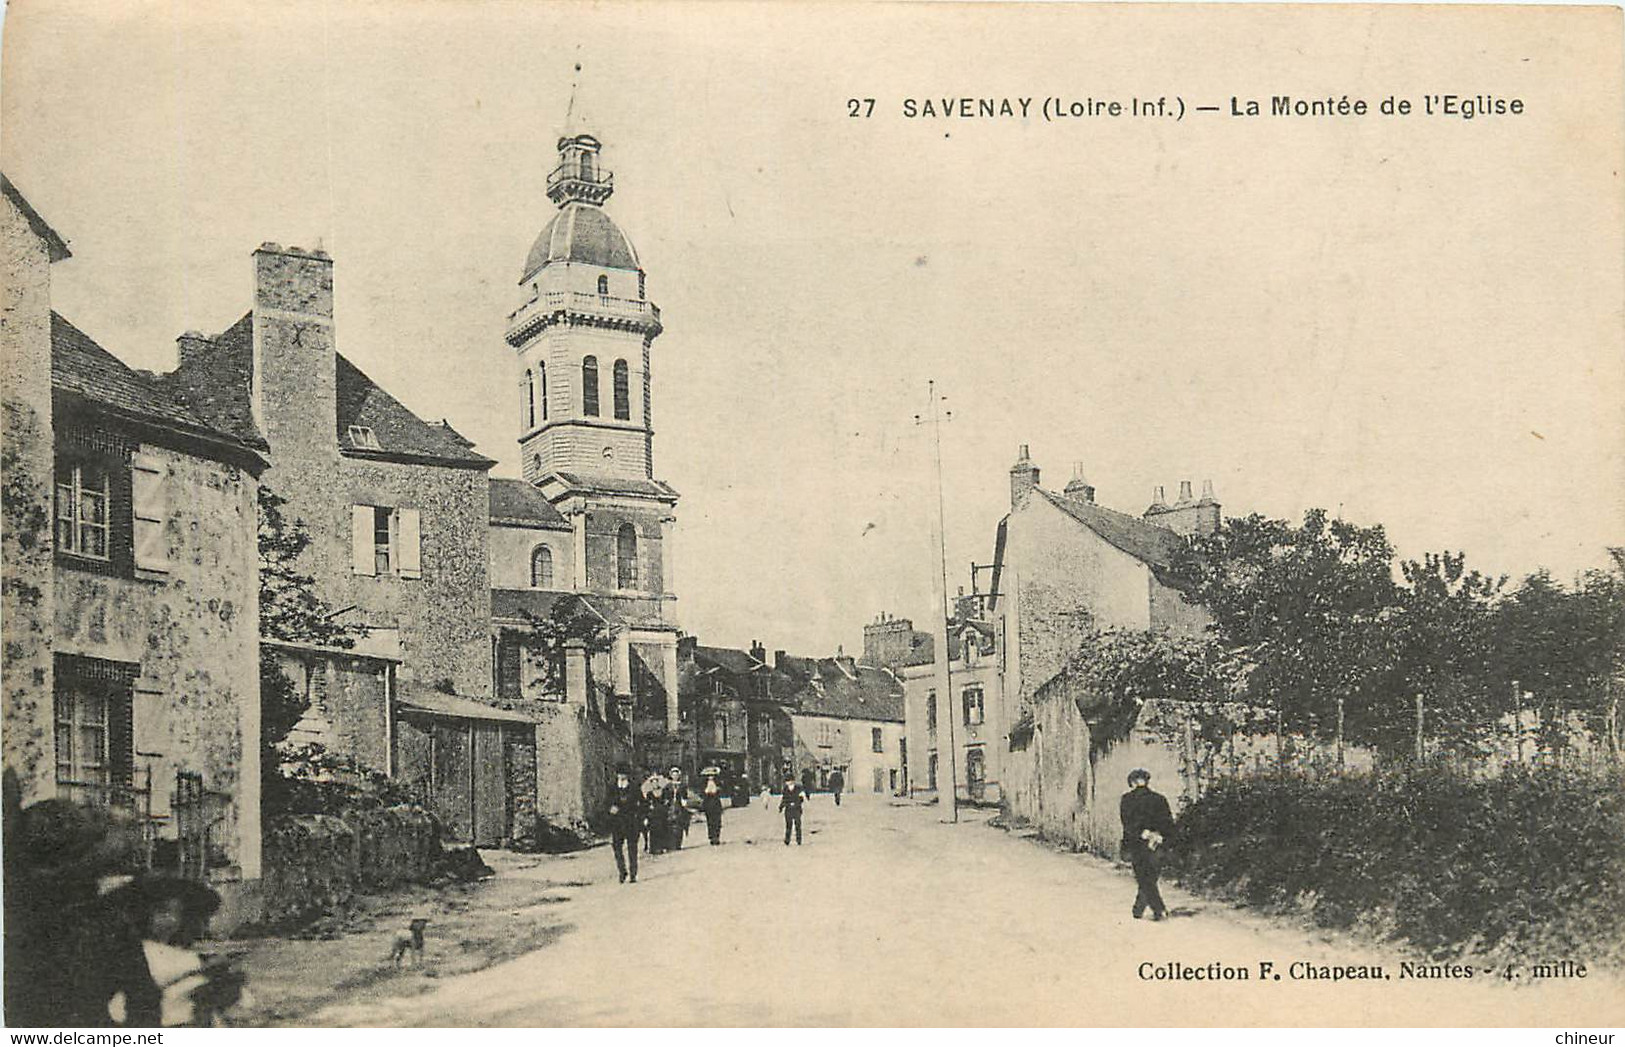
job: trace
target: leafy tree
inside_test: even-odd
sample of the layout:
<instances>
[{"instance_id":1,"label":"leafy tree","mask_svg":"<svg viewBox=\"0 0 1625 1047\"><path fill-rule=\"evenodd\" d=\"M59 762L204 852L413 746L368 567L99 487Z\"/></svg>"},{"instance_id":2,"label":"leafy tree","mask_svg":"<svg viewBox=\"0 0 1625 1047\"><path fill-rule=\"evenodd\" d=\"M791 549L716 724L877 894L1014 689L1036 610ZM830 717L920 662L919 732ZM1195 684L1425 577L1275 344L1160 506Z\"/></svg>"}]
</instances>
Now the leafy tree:
<instances>
[{"instance_id":1,"label":"leafy tree","mask_svg":"<svg viewBox=\"0 0 1625 1047\"><path fill-rule=\"evenodd\" d=\"M299 559L313 541L303 521L284 515L285 500L262 485L259 490L258 550L260 565L260 625L262 638L347 649L353 646L359 632L355 627L335 622L334 612L315 594L314 577L303 570ZM266 780L280 776L282 761L275 750L309 709L309 702L281 668L273 648L262 644L260 662L262 772Z\"/></svg>"},{"instance_id":2,"label":"leafy tree","mask_svg":"<svg viewBox=\"0 0 1625 1047\"><path fill-rule=\"evenodd\" d=\"M1508 702L1494 665L1494 626L1497 602L1506 580L1468 569L1464 553L1441 552L1400 564L1403 580L1397 614L1393 616L1390 652L1393 670L1389 688L1395 697L1370 712L1370 729L1389 751L1403 746L1415 731L1414 710L1401 699L1422 695L1426 711L1425 730L1432 737L1459 751L1481 754Z\"/></svg>"},{"instance_id":3,"label":"leafy tree","mask_svg":"<svg viewBox=\"0 0 1625 1047\"><path fill-rule=\"evenodd\" d=\"M1330 518L1323 509L1311 509L1299 526L1257 515L1228 519L1213 535L1195 536L1175 560L1174 575L1214 617L1213 630L1218 641L1246 667L1246 700L1278 709L1285 728L1327 738L1335 729L1339 699L1358 722L1360 713L1375 706L1382 681L1392 674L1392 622L1399 600L1393 569L1394 552L1381 526L1365 527Z\"/></svg>"},{"instance_id":4,"label":"leafy tree","mask_svg":"<svg viewBox=\"0 0 1625 1047\"><path fill-rule=\"evenodd\" d=\"M1505 681L1517 680L1520 690L1534 694L1533 704L1540 713L1541 747L1555 752L1567 746L1567 713L1576 713L1587 728L1600 735L1608 731L1611 711L1617 716L1618 681L1625 675L1625 567L1610 571L1594 570L1581 575L1570 589L1543 570L1529 575L1500 607L1493 625L1493 644L1496 651L1498 675Z\"/></svg>"},{"instance_id":5,"label":"leafy tree","mask_svg":"<svg viewBox=\"0 0 1625 1047\"><path fill-rule=\"evenodd\" d=\"M607 651L612 644L607 621L582 598L570 596L556 601L545 616L525 612L526 624L521 628L504 630L502 642L506 650L518 648L516 660L522 673L529 654L529 663L540 668L540 676L526 679L524 684L562 689L564 685L565 650L573 644L579 644L589 656Z\"/></svg>"}]
</instances>

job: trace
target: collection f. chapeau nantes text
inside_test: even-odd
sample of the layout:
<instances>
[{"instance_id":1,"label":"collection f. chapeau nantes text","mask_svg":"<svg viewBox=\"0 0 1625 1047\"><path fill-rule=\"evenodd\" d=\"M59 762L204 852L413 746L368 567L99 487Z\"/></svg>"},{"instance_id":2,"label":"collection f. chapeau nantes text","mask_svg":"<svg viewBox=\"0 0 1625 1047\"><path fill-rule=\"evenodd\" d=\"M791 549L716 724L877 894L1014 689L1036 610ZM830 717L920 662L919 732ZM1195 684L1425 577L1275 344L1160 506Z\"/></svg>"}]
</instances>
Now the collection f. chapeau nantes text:
<instances>
[{"instance_id":1,"label":"collection f. chapeau nantes text","mask_svg":"<svg viewBox=\"0 0 1625 1047\"><path fill-rule=\"evenodd\" d=\"M1586 978L1589 972L1585 963L1565 958L1536 963L1488 965L1463 962L1401 961L1396 968L1383 964L1339 964L1298 960L1287 962L1268 960L1239 964L1214 961L1195 963L1173 960L1140 962L1135 970L1138 978L1145 981L1260 981L1264 982L1299 981L1384 981L1417 979L1454 980L1494 977L1510 981L1528 981L1558 978Z\"/></svg>"},{"instance_id":2,"label":"collection f. chapeau nantes text","mask_svg":"<svg viewBox=\"0 0 1625 1047\"><path fill-rule=\"evenodd\" d=\"M1119 118L1182 119L1193 117L1263 118L1268 117L1346 119L1368 117L1442 117L1466 120L1524 115L1527 106L1522 98L1485 94L1438 93L1415 96L1388 95L1373 99L1348 95L1307 97L1287 94L1252 97L1232 95L1222 100L1187 101L1180 95L1132 96L1125 98L1045 96L1013 96L991 97L961 96L905 97L891 102L870 97L854 97L845 99L847 117L864 120L891 112L910 120L1042 120L1046 122Z\"/></svg>"}]
</instances>

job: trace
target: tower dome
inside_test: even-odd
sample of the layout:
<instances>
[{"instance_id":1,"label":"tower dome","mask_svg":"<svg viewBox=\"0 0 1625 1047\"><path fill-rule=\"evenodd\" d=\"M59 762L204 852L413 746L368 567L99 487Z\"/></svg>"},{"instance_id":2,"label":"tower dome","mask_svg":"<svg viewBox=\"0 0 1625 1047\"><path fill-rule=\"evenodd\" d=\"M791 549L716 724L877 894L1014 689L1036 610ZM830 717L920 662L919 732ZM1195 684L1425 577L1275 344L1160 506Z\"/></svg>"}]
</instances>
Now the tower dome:
<instances>
[{"instance_id":1,"label":"tower dome","mask_svg":"<svg viewBox=\"0 0 1625 1047\"><path fill-rule=\"evenodd\" d=\"M636 252L631 242L607 214L595 204L571 200L565 204L538 236L529 253L521 280L527 280L545 265L555 262L578 262L610 268L636 271L640 268Z\"/></svg>"}]
</instances>

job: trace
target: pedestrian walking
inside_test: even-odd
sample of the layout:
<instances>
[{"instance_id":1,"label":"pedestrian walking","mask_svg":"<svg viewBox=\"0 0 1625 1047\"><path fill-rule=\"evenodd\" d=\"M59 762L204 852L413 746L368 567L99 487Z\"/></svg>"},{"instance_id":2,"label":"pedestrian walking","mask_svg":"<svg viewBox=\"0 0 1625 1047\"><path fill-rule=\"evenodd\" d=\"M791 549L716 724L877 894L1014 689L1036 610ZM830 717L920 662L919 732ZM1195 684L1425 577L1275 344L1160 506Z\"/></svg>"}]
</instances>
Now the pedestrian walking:
<instances>
[{"instance_id":1,"label":"pedestrian walking","mask_svg":"<svg viewBox=\"0 0 1625 1047\"><path fill-rule=\"evenodd\" d=\"M845 782L844 775L841 770L837 768L831 772L828 779L829 787L833 794L836 806L840 806Z\"/></svg>"},{"instance_id":2,"label":"pedestrian walking","mask_svg":"<svg viewBox=\"0 0 1625 1047\"><path fill-rule=\"evenodd\" d=\"M765 781L761 788L761 800L763 811L770 810L772 794L770 787Z\"/></svg>"},{"instance_id":3,"label":"pedestrian walking","mask_svg":"<svg viewBox=\"0 0 1625 1047\"><path fill-rule=\"evenodd\" d=\"M671 823L668 783L662 774L651 775L646 803L647 807L646 814L649 850L650 855L661 855L670 849Z\"/></svg>"},{"instance_id":4,"label":"pedestrian walking","mask_svg":"<svg viewBox=\"0 0 1625 1047\"><path fill-rule=\"evenodd\" d=\"M779 810L784 814L785 828L784 844L789 846L793 829L796 845L802 845L802 815L806 794L802 786L792 774L787 774L780 800Z\"/></svg>"},{"instance_id":5,"label":"pedestrian walking","mask_svg":"<svg viewBox=\"0 0 1625 1047\"><path fill-rule=\"evenodd\" d=\"M1132 865L1137 885L1137 893L1131 915L1138 920L1149 907L1153 921L1163 920L1168 913L1158 887L1161 859L1161 849L1174 830L1172 813L1165 797L1149 788L1150 772L1138 767L1127 775L1129 789L1120 800L1120 815L1123 828L1122 852Z\"/></svg>"},{"instance_id":6,"label":"pedestrian walking","mask_svg":"<svg viewBox=\"0 0 1625 1047\"><path fill-rule=\"evenodd\" d=\"M670 783L667 789L669 806L671 831L670 840L672 849L681 849L691 820L690 804L693 798L679 767L672 767L670 773Z\"/></svg>"},{"instance_id":7,"label":"pedestrian walking","mask_svg":"<svg viewBox=\"0 0 1625 1047\"><path fill-rule=\"evenodd\" d=\"M610 796L609 817L613 850L620 883L636 882L638 873L639 835L643 820L643 795L640 788L632 784L630 768L624 764L617 766L615 786Z\"/></svg>"},{"instance_id":8,"label":"pedestrian walking","mask_svg":"<svg viewBox=\"0 0 1625 1047\"><path fill-rule=\"evenodd\" d=\"M701 807L706 820L709 845L714 846L720 845L723 813L722 792L717 780L718 771L714 768L706 768L706 780L701 792Z\"/></svg>"}]
</instances>

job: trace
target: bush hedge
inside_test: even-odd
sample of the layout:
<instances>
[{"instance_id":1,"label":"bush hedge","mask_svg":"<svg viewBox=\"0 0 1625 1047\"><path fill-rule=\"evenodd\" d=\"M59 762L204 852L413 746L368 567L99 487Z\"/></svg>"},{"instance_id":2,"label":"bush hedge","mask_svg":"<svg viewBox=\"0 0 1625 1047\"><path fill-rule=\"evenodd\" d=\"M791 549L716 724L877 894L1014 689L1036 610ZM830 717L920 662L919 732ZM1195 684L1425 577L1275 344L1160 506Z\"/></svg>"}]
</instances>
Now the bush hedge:
<instances>
[{"instance_id":1,"label":"bush hedge","mask_svg":"<svg viewBox=\"0 0 1625 1047\"><path fill-rule=\"evenodd\" d=\"M1224 780L1182 814L1169 869L1183 885L1274 911L1301 911L1322 927L1350 928L1409 943L1434 957L1529 962L1561 957L1616 966L1625 965L1625 792L1617 782L1550 769L1534 772L1512 769L1492 779L1473 780L1443 770L1422 768L1321 780L1294 778Z\"/></svg>"}]
</instances>

